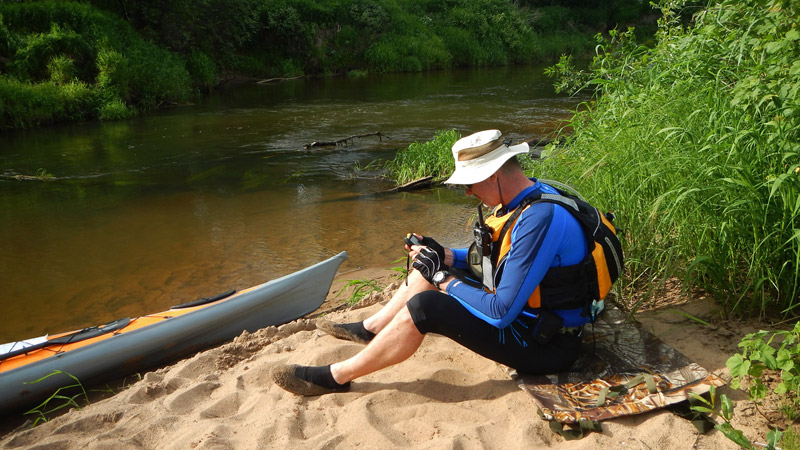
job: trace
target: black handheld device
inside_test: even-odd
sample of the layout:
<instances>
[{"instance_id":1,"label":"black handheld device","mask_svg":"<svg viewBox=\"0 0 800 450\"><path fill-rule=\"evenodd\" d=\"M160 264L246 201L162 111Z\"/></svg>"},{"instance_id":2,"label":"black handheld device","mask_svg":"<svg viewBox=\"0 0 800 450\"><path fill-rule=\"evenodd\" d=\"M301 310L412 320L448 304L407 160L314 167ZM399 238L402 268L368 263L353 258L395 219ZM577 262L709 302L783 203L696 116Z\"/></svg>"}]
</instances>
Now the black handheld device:
<instances>
[{"instance_id":1,"label":"black handheld device","mask_svg":"<svg viewBox=\"0 0 800 450\"><path fill-rule=\"evenodd\" d=\"M489 256L491 252L490 246L491 240L491 233L486 225L483 217L481 204L479 203L477 207L478 213L478 220L475 225L474 232L474 238L477 248L480 248L483 256Z\"/></svg>"},{"instance_id":2,"label":"black handheld device","mask_svg":"<svg viewBox=\"0 0 800 450\"><path fill-rule=\"evenodd\" d=\"M404 240L405 244L409 246L410 247L413 245L422 245L422 242L412 233L408 233L405 239Z\"/></svg>"}]
</instances>

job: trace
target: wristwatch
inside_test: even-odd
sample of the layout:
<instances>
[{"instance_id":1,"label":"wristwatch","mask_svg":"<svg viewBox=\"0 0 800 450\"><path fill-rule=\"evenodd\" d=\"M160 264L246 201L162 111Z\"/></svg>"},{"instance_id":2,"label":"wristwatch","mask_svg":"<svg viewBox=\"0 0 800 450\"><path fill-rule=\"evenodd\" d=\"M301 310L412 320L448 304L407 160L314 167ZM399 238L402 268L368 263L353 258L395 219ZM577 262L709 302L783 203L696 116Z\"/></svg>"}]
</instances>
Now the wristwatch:
<instances>
[{"instance_id":1,"label":"wristwatch","mask_svg":"<svg viewBox=\"0 0 800 450\"><path fill-rule=\"evenodd\" d=\"M445 270L440 270L435 273L432 278L432 284L438 289L439 289L439 285L449 276L449 272Z\"/></svg>"}]
</instances>

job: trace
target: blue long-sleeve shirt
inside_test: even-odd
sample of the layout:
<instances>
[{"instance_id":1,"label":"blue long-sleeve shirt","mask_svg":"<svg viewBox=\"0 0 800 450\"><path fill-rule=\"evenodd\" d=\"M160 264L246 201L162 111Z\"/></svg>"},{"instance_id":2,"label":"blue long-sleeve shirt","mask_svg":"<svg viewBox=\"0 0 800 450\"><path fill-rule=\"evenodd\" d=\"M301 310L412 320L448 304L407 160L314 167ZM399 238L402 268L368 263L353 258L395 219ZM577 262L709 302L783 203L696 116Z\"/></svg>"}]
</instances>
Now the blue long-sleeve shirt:
<instances>
[{"instance_id":1,"label":"blue long-sleeve shirt","mask_svg":"<svg viewBox=\"0 0 800 450\"><path fill-rule=\"evenodd\" d=\"M511 231L511 247L505 259L502 275L494 294L459 281L449 283L447 293L461 303L473 314L495 327L504 328L516 319L550 267L574 265L582 261L587 256L587 245L579 222L562 206L547 202L540 202L532 205L521 213ZM515 209L527 196L542 193L558 193L553 187L532 179L536 183L517 195L507 206L508 211ZM467 253L468 249L453 249L455 268L467 268ZM566 320L564 326L575 326Z\"/></svg>"}]
</instances>

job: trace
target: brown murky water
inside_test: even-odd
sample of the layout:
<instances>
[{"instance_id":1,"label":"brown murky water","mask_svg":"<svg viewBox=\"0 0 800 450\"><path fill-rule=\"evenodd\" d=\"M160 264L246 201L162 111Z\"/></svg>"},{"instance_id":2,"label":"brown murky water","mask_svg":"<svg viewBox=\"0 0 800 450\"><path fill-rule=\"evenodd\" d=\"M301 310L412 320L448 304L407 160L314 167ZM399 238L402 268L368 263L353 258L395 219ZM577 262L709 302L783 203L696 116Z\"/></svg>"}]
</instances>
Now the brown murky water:
<instances>
[{"instance_id":1,"label":"brown murky water","mask_svg":"<svg viewBox=\"0 0 800 450\"><path fill-rule=\"evenodd\" d=\"M0 285L4 294L0 343L102 323L121 317L136 316L231 289L242 289L294 271L346 250L350 257L341 270L399 265L393 261L404 256L401 239L409 230L436 236L443 244L462 245L470 238L465 228L475 205L457 189L439 188L404 194L378 194L392 186L389 182L366 177L355 169L376 160L386 160L411 142L429 140L437 130L453 128L464 134L480 129L499 128L516 141L547 133L579 100L555 96L538 68L505 68L347 79L298 80L274 85L243 85L229 88L200 103L122 122L75 124L0 135ZM377 131L385 133L390 139L362 138L345 147L304 151L303 144ZM48 181L19 181L14 176L35 174L41 168L54 177Z\"/></svg>"}]
</instances>

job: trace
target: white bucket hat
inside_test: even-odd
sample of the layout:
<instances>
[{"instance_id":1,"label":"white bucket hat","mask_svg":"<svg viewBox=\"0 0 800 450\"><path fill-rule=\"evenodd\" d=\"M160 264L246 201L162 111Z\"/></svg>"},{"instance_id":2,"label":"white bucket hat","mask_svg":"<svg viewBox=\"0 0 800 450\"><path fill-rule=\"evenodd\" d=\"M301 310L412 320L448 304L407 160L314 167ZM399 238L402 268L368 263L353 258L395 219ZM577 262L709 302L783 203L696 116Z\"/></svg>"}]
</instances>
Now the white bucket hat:
<instances>
[{"instance_id":1,"label":"white bucket hat","mask_svg":"<svg viewBox=\"0 0 800 450\"><path fill-rule=\"evenodd\" d=\"M485 130L460 139L452 147L452 151L455 162L455 171L444 183L466 185L480 182L488 178L494 173L509 159L515 155L529 152L529 147L527 143L510 146L506 145L502 139L502 133L498 130Z\"/></svg>"}]
</instances>

